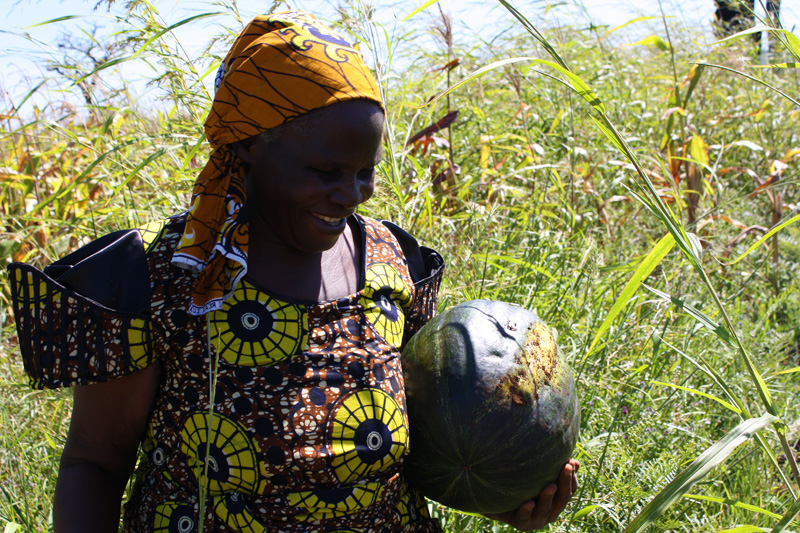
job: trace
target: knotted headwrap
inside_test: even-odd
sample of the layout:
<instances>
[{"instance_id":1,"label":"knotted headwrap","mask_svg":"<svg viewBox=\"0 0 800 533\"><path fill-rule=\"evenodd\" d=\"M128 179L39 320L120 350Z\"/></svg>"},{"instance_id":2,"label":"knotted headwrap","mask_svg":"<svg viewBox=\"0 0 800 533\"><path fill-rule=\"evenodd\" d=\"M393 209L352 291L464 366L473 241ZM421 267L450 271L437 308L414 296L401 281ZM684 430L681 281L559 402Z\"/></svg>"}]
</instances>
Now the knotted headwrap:
<instances>
[{"instance_id":1,"label":"knotted headwrap","mask_svg":"<svg viewBox=\"0 0 800 533\"><path fill-rule=\"evenodd\" d=\"M316 109L352 99L370 99L382 105L378 86L360 54L349 42L322 24L310 14L302 12L285 12L266 16L258 16L243 30L220 66L215 82L216 91L211 110L205 123L206 136L213 150L208 162L196 180L185 230L172 260L173 264L200 273L195 282L189 313L199 315L221 308L247 270L248 224L237 219L246 201L243 166L229 144L247 139Z\"/></svg>"}]
</instances>

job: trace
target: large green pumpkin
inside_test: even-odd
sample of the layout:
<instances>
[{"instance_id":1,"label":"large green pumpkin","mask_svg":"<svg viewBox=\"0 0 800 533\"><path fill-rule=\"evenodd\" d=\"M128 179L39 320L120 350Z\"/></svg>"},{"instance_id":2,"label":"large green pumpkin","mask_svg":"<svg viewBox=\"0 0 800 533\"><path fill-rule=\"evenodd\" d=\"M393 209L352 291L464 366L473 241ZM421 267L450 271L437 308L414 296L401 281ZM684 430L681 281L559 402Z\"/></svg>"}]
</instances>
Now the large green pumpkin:
<instances>
[{"instance_id":1,"label":"large green pumpkin","mask_svg":"<svg viewBox=\"0 0 800 533\"><path fill-rule=\"evenodd\" d=\"M499 301L477 300L460 304L436 316L411 339L402 354L410 429L410 452L404 468L409 484L428 497L450 507L470 512L495 513L508 511L537 496L546 485L555 481L573 451L578 436L580 408L571 371L560 352L551 331L533 312Z\"/></svg>"}]
</instances>

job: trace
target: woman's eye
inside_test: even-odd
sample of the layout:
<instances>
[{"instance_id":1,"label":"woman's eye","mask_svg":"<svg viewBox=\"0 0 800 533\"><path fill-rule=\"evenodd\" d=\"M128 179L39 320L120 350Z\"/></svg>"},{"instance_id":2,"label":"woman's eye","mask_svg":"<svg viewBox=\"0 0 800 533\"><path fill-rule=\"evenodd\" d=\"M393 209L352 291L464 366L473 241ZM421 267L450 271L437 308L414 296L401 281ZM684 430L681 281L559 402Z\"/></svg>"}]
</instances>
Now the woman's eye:
<instances>
[{"instance_id":1,"label":"woman's eye","mask_svg":"<svg viewBox=\"0 0 800 533\"><path fill-rule=\"evenodd\" d=\"M313 169L322 180L327 182L337 180L341 173L337 170Z\"/></svg>"}]
</instances>

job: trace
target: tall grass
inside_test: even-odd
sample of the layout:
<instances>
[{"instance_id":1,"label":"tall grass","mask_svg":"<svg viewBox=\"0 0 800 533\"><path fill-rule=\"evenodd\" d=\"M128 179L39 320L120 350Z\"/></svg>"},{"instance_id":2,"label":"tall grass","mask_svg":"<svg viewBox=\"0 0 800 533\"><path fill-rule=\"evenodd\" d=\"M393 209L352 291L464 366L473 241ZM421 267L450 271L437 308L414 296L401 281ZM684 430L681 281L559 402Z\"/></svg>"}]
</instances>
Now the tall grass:
<instances>
[{"instance_id":1,"label":"tall grass","mask_svg":"<svg viewBox=\"0 0 800 533\"><path fill-rule=\"evenodd\" d=\"M446 20L434 7L421 11L393 33L370 22L371 6L357 3L341 8L342 27L362 39L362 50L377 63L388 106L389 135L380 191L365 209L373 216L395 219L445 256L449 266L439 308L474 298L502 299L535 309L554 329L578 379L584 416L577 456L582 463L580 490L553 531L796 531L798 477L792 456L800 453L800 406L793 400L800 391L800 229L793 223L764 238L769 229L792 220L798 213L798 107L782 95L798 95L798 80L791 68L753 69L740 64L747 45L734 41L708 47L698 46L692 29L675 26L667 18L654 36L623 47L624 29L608 34L567 26L549 27L544 12L517 12L516 29L467 43L458 25L443 46L430 46L423 31ZM186 205L189 188L207 153L200 124L210 102L203 83L246 17L231 3L208 5L207 12L173 21L148 3L133 3L118 21L116 65L147 60L164 101L146 109L128 92L82 82L119 74L114 64L76 63L32 90L36 97L1 110L6 128L0 139L0 200L5 228L0 248L6 259L46 264L100 234L171 214ZM47 531L57 462L69 415L69 392L29 392L20 369L6 288L2 294L0 484L0 517L11 530ZM190 59L172 34L179 27L198 27L226 19L201 53ZM430 504L447 531L509 531L490 521ZM456 122L413 143L407 141L450 111L459 111ZM49 89L72 84L77 99ZM774 63L793 62L786 47ZM458 80L469 80L432 103Z\"/></svg>"}]
</instances>

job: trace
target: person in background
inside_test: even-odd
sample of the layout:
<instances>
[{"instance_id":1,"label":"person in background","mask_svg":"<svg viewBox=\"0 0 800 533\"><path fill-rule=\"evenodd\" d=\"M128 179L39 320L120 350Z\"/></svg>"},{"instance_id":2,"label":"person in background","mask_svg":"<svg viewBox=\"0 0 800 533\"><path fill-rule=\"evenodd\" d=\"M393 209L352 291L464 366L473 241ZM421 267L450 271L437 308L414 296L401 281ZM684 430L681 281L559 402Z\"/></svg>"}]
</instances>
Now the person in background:
<instances>
[{"instance_id":1,"label":"person in background","mask_svg":"<svg viewBox=\"0 0 800 533\"><path fill-rule=\"evenodd\" d=\"M440 531L440 525L429 516L426 501L403 481L402 464L409 445L400 347L433 315L445 261L397 226L356 214L357 208L374 194L375 168L382 156L384 109L379 88L356 48L306 12L287 12L255 18L238 37L218 70L215 98L204 127L213 152L195 184L188 211L138 229L121 231L102 237L43 270L17 262L9 267L21 352L34 388L74 386L74 408L60 467L54 503L55 532L119 530L121 499L132 473L134 479L121 524L126 532ZM523 530L539 528L556 519L576 490L578 461L570 461L538 498L496 518Z\"/></svg>"},{"instance_id":2,"label":"person in background","mask_svg":"<svg viewBox=\"0 0 800 533\"><path fill-rule=\"evenodd\" d=\"M753 26L756 21L754 16L755 0L715 0L715 13L714 28L719 38L724 38ZM780 0L767 0L765 7L767 15L772 25L779 28ZM760 49L761 37L761 32L753 33L753 38L756 44Z\"/></svg>"}]
</instances>

